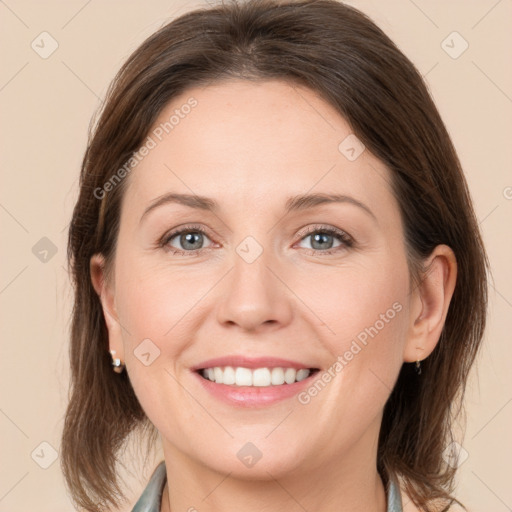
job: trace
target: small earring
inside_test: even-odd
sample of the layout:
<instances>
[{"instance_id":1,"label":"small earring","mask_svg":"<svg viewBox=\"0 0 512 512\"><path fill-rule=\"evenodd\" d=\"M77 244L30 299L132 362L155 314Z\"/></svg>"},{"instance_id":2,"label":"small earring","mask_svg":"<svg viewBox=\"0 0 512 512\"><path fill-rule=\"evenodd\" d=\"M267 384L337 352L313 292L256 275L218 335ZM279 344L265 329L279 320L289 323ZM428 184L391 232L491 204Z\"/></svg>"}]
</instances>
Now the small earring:
<instances>
[{"instance_id":1,"label":"small earring","mask_svg":"<svg viewBox=\"0 0 512 512\"><path fill-rule=\"evenodd\" d=\"M116 351L114 350L110 350L110 352L112 356L112 364L114 372L118 373L118 374L122 373L123 370L125 365L121 361L120 359L115 357Z\"/></svg>"},{"instance_id":2,"label":"small earring","mask_svg":"<svg viewBox=\"0 0 512 512\"><path fill-rule=\"evenodd\" d=\"M420 360L417 360L416 363L415 368L415 372L416 370L417 375L421 375L422 371L421 368L421 364Z\"/></svg>"}]
</instances>

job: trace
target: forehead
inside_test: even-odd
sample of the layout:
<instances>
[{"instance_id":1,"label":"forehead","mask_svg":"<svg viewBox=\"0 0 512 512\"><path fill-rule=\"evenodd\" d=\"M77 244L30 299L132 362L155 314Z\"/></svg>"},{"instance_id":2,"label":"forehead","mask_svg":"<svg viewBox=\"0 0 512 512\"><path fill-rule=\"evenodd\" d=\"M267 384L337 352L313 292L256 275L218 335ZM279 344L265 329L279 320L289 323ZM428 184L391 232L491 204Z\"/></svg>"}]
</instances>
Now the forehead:
<instances>
[{"instance_id":1,"label":"forehead","mask_svg":"<svg viewBox=\"0 0 512 512\"><path fill-rule=\"evenodd\" d=\"M232 80L204 87L191 88L172 100L162 111L148 133L150 150L130 174L126 200L145 204L168 191L212 196L221 204L236 203L241 206L264 201L268 204L271 198L281 203L285 197L312 192L348 192L372 202L390 196L389 173L385 166L366 150L354 159L364 147L359 143L347 121L331 106L310 89L281 81L258 81Z\"/></svg>"}]
</instances>

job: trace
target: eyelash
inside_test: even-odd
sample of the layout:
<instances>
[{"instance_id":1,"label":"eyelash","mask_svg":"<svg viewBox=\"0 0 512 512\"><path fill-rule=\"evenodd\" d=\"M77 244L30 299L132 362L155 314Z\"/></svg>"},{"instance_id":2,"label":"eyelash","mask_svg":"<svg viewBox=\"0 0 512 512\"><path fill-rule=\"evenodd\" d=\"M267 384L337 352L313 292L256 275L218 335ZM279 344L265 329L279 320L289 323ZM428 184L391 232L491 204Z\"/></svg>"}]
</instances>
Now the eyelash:
<instances>
[{"instance_id":1,"label":"eyelash","mask_svg":"<svg viewBox=\"0 0 512 512\"><path fill-rule=\"evenodd\" d=\"M335 236L343 243L339 246L326 250L311 249L303 248L307 254L314 255L328 255L351 247L355 244L353 238L345 232L337 228L320 225L312 225L297 234L301 241L308 236L316 233L320 233ZM184 227L166 234L158 241L158 248L167 248L172 254L190 256L200 256L207 248L185 251L168 246L169 242L178 235L186 233L197 233L208 236L208 233L198 225L188 225Z\"/></svg>"}]
</instances>

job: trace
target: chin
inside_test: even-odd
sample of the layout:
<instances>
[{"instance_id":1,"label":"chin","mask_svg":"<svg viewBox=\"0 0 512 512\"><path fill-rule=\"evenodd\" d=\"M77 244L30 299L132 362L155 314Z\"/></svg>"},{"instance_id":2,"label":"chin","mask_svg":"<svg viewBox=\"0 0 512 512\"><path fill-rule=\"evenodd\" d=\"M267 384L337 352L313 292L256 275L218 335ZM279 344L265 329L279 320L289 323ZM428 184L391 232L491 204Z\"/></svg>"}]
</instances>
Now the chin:
<instances>
[{"instance_id":1,"label":"chin","mask_svg":"<svg viewBox=\"0 0 512 512\"><path fill-rule=\"evenodd\" d=\"M230 445L220 450L213 450L207 459L198 456L198 462L203 464L222 474L228 474L232 477L244 480L267 480L284 476L304 467L304 460L296 455L302 452L295 444L287 444L285 451L282 443L274 443L264 438L260 440L244 441L232 440Z\"/></svg>"}]
</instances>

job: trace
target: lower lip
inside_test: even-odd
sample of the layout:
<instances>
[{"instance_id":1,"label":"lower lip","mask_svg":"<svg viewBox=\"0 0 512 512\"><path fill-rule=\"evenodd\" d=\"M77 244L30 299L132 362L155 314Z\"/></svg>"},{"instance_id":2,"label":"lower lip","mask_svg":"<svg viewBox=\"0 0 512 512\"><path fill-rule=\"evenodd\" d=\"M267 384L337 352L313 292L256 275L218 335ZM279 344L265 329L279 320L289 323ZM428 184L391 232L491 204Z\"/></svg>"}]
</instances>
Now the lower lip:
<instances>
[{"instance_id":1,"label":"lower lip","mask_svg":"<svg viewBox=\"0 0 512 512\"><path fill-rule=\"evenodd\" d=\"M250 407L267 406L294 396L298 394L303 388L308 386L319 372L315 372L301 381L290 384L275 385L266 387L242 386L229 385L219 384L204 378L197 372L193 372L196 377L204 389L220 400L231 405L246 407Z\"/></svg>"}]
</instances>

